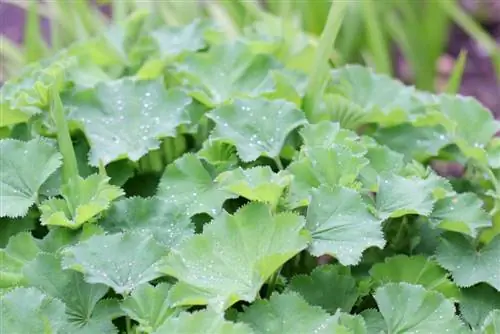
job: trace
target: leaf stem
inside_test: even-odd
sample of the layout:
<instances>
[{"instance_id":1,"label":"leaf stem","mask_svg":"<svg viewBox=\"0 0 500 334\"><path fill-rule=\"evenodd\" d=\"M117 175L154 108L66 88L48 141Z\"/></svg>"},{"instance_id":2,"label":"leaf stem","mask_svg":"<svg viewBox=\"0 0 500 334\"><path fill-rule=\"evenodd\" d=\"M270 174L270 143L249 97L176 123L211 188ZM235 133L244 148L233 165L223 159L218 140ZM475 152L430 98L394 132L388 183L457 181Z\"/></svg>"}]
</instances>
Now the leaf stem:
<instances>
[{"instance_id":1,"label":"leaf stem","mask_svg":"<svg viewBox=\"0 0 500 334\"><path fill-rule=\"evenodd\" d=\"M50 106L51 115L56 125L58 145L63 158L63 180L66 184L70 179L79 175L76 156L71 138L70 133L65 117L64 110L59 94L54 86L51 91L51 108Z\"/></svg>"},{"instance_id":2,"label":"leaf stem","mask_svg":"<svg viewBox=\"0 0 500 334\"><path fill-rule=\"evenodd\" d=\"M279 156L277 157L275 157L274 160L277 166L280 171L285 169L284 168L284 167Z\"/></svg>"},{"instance_id":3,"label":"leaf stem","mask_svg":"<svg viewBox=\"0 0 500 334\"><path fill-rule=\"evenodd\" d=\"M270 277L266 292L266 298L269 299L273 292L275 288L277 280L279 276L281 271L281 266L279 269L275 271L271 277Z\"/></svg>"},{"instance_id":4,"label":"leaf stem","mask_svg":"<svg viewBox=\"0 0 500 334\"><path fill-rule=\"evenodd\" d=\"M498 212L500 211L500 184L497 179L493 171L488 167L484 166L481 164L477 164L477 167L482 171L487 174L491 181L493 185L495 191L494 206L492 210L490 211L490 215L493 216Z\"/></svg>"},{"instance_id":5,"label":"leaf stem","mask_svg":"<svg viewBox=\"0 0 500 334\"><path fill-rule=\"evenodd\" d=\"M308 119L312 117L323 93L324 79L328 71L328 63L332 49L341 26L347 9L350 4L350 1L338 1L336 2L332 2L328 16L327 22L323 30L317 51L316 50L315 66L310 73L305 95L303 101L303 108Z\"/></svg>"}]
</instances>

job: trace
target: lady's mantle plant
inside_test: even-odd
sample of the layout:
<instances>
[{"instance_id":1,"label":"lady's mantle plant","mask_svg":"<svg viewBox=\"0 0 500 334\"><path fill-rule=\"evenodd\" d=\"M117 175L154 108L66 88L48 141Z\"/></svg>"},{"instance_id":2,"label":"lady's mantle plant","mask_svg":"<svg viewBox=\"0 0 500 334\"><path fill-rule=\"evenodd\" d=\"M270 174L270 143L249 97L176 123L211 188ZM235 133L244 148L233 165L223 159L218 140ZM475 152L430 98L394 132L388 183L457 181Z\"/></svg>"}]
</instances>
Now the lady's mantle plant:
<instances>
[{"instance_id":1,"label":"lady's mantle plant","mask_svg":"<svg viewBox=\"0 0 500 334\"><path fill-rule=\"evenodd\" d=\"M301 43L281 38L274 18L264 18L248 28L240 38L229 42L213 24L198 21L184 27L159 27L151 16L138 15L94 40L78 44L51 59L32 65L2 88L0 157L1 331L7 333L273 333L496 333L500 325L500 190L497 176L500 166L500 141L494 137L500 126L483 106L471 98L425 93L355 64L326 70L327 78L319 84L322 94L311 94L308 76L315 46L301 30L292 32ZM455 162L465 167L462 178L444 178L429 168L435 161ZM319 266L318 258L331 262Z\"/></svg>"}]
</instances>

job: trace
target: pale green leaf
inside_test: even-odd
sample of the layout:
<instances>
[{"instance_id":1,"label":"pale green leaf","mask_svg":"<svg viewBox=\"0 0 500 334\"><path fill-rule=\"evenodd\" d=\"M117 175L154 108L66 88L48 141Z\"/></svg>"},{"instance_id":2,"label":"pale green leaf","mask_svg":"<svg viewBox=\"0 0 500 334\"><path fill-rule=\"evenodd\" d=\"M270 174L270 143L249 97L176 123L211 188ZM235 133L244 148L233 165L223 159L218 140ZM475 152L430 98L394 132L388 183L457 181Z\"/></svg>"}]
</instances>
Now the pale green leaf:
<instances>
[{"instance_id":1,"label":"pale green leaf","mask_svg":"<svg viewBox=\"0 0 500 334\"><path fill-rule=\"evenodd\" d=\"M491 226L491 219L484 209L482 200L475 193L462 193L451 197L447 197L436 202L434 209L430 217L430 222L436 227L447 230L467 234L472 237L476 237L478 233L483 229Z\"/></svg>"},{"instance_id":2,"label":"pale green leaf","mask_svg":"<svg viewBox=\"0 0 500 334\"><path fill-rule=\"evenodd\" d=\"M167 249L156 243L152 236L146 237L140 234L123 233L106 235L97 235L63 250L63 268L77 270L84 274L86 282L96 284L104 284L112 288L119 294L127 294L140 285L161 276L157 269L158 261L167 253Z\"/></svg>"},{"instance_id":3,"label":"pale green leaf","mask_svg":"<svg viewBox=\"0 0 500 334\"><path fill-rule=\"evenodd\" d=\"M463 319L474 329L480 328L490 312L496 309L500 309L500 291L495 290L494 288L484 283L481 283L469 288L463 288L459 306L460 313Z\"/></svg>"},{"instance_id":4,"label":"pale green leaf","mask_svg":"<svg viewBox=\"0 0 500 334\"><path fill-rule=\"evenodd\" d=\"M186 94L177 89L166 90L162 80L146 81L140 81L126 78L98 84L94 89L77 94L64 99L64 104L70 111L69 118L80 123L91 146L89 157L91 165L98 166L101 160L105 165L117 159L128 158L134 162L151 150L159 148L160 144L159 139L165 137L175 137L177 127L182 124L187 124L191 121L186 107L192 102Z\"/></svg>"},{"instance_id":5,"label":"pale green leaf","mask_svg":"<svg viewBox=\"0 0 500 334\"><path fill-rule=\"evenodd\" d=\"M34 288L17 288L0 296L0 312L1 316L0 323L0 332L11 334L43 333L52 334L60 334L64 333L63 328L67 322L67 318L65 312L65 306L60 300L47 296L40 291Z\"/></svg>"},{"instance_id":6,"label":"pale green leaf","mask_svg":"<svg viewBox=\"0 0 500 334\"><path fill-rule=\"evenodd\" d=\"M309 235L303 228L305 223L303 218L293 213L272 214L270 208L261 203L254 202L242 208L233 215L222 213L204 228L203 234L196 235L171 251L162 266L161 271L176 278L180 281L172 288L170 297L176 305L210 305L221 312L240 300L251 302L256 298L258 292L267 279L282 265L293 256L305 248L309 240Z\"/></svg>"},{"instance_id":7,"label":"pale green leaf","mask_svg":"<svg viewBox=\"0 0 500 334\"><path fill-rule=\"evenodd\" d=\"M292 277L287 289L300 293L309 304L322 307L325 310L333 314L339 309L345 312L350 312L359 297L355 279L351 274L348 268L337 265L324 265L314 269L310 275L299 275Z\"/></svg>"},{"instance_id":8,"label":"pale green leaf","mask_svg":"<svg viewBox=\"0 0 500 334\"><path fill-rule=\"evenodd\" d=\"M216 175L209 164L205 163L193 154L187 153L175 161L166 168L160 180L157 193L158 198L168 204L172 204L185 211L189 216L199 213L207 213L213 216L217 214L221 211L223 203L228 199L238 197L223 189L220 185L215 182Z\"/></svg>"},{"instance_id":9,"label":"pale green leaf","mask_svg":"<svg viewBox=\"0 0 500 334\"><path fill-rule=\"evenodd\" d=\"M365 158L369 159L369 164L362 169L360 173L360 177L367 188L375 192L378 190L378 177L382 175L391 173L394 174L398 174L402 169L404 165L404 156L384 146L374 146L368 148Z\"/></svg>"},{"instance_id":10,"label":"pale green leaf","mask_svg":"<svg viewBox=\"0 0 500 334\"><path fill-rule=\"evenodd\" d=\"M322 148L332 148L340 145L349 148L353 153L353 154L362 156L366 151L366 149L360 141L360 137L355 132L341 128L339 123L323 121L315 124L307 124L300 130L300 134L303 140L305 149Z\"/></svg>"},{"instance_id":11,"label":"pale green leaf","mask_svg":"<svg viewBox=\"0 0 500 334\"><path fill-rule=\"evenodd\" d=\"M84 281L81 273L71 270L63 270L61 266L61 260L59 256L46 253L39 253L36 258L25 266L23 272L29 285L37 288L49 296L56 298L62 301L66 306L66 311L68 318L75 326L82 327L86 326L90 321L97 303L107 292L109 288L105 285L99 284L89 284ZM110 324L112 319L107 319Z\"/></svg>"},{"instance_id":12,"label":"pale green leaf","mask_svg":"<svg viewBox=\"0 0 500 334\"><path fill-rule=\"evenodd\" d=\"M385 262L374 264L370 270L370 275L377 286L387 283L395 283L404 282L417 285L421 285L427 289L436 291L441 293L448 298L452 298L457 299L461 293L452 281L448 278L449 274L434 261L421 255L408 256L404 255L397 255L385 259Z\"/></svg>"},{"instance_id":13,"label":"pale green leaf","mask_svg":"<svg viewBox=\"0 0 500 334\"><path fill-rule=\"evenodd\" d=\"M191 92L193 97L208 106L213 107L238 96L248 96L255 97L274 90L274 84L271 74L273 69L278 69L282 67L279 63L268 55L261 54L255 55L244 43L237 42L229 44L217 45L210 48L209 52L191 54L175 65L175 74Z\"/></svg>"},{"instance_id":14,"label":"pale green leaf","mask_svg":"<svg viewBox=\"0 0 500 334\"><path fill-rule=\"evenodd\" d=\"M374 297L387 326L387 333L415 333L442 334L443 332L456 333L461 333L463 330L463 325L459 319L455 314L455 307L453 303L438 292L427 290L419 285L414 285L406 283L389 283L375 290Z\"/></svg>"},{"instance_id":15,"label":"pale green leaf","mask_svg":"<svg viewBox=\"0 0 500 334\"><path fill-rule=\"evenodd\" d=\"M291 183L291 176L286 172L282 171L278 173L274 173L269 166L258 166L253 168L247 169L238 168L221 174L217 177L216 182L219 182L223 188L235 194L246 198L252 201L256 201L268 203L273 207L276 206L284 190Z\"/></svg>"},{"instance_id":16,"label":"pale green leaf","mask_svg":"<svg viewBox=\"0 0 500 334\"><path fill-rule=\"evenodd\" d=\"M36 240L27 232L21 232L11 237L7 245L4 249L0 249L0 261L1 265L0 270L0 288L14 287L12 286L27 284L23 274L23 269L25 265L35 258L38 252L40 252L40 248Z\"/></svg>"},{"instance_id":17,"label":"pale green leaf","mask_svg":"<svg viewBox=\"0 0 500 334\"><path fill-rule=\"evenodd\" d=\"M38 199L39 191L41 187L48 179L61 165L61 156L57 151L55 147L40 139L34 139L28 142L10 139L2 139L0 143L0 217L17 217L26 215L27 211Z\"/></svg>"},{"instance_id":18,"label":"pale green leaf","mask_svg":"<svg viewBox=\"0 0 500 334\"><path fill-rule=\"evenodd\" d=\"M169 303L167 299L171 285L167 283L161 283L156 286L153 286L148 283L138 286L137 289L132 292L130 296L126 297L121 304L121 307L129 317L139 323L139 330L142 332L151 333L157 329L169 318L176 315L178 312Z\"/></svg>"},{"instance_id":19,"label":"pale green leaf","mask_svg":"<svg viewBox=\"0 0 500 334\"><path fill-rule=\"evenodd\" d=\"M196 154L202 159L213 165L218 173L236 168L238 165L239 161L236 148L234 145L221 141L213 141L209 139L203 143L203 147Z\"/></svg>"},{"instance_id":20,"label":"pale green leaf","mask_svg":"<svg viewBox=\"0 0 500 334\"><path fill-rule=\"evenodd\" d=\"M108 208L113 200L124 195L124 193L121 188L109 184L109 177L99 174L94 174L84 179L77 175L61 187L61 193L64 199L55 198L49 199L43 202L40 207L42 225L51 225L62 226L77 229L83 224L93 219Z\"/></svg>"},{"instance_id":21,"label":"pale green leaf","mask_svg":"<svg viewBox=\"0 0 500 334\"><path fill-rule=\"evenodd\" d=\"M215 122L216 126L212 133L210 138L216 140L222 140L235 145L237 149L239 157L245 162L253 161L263 155L273 158L278 158L288 135L295 129L307 122L303 112L296 108L294 104L283 100L251 99L236 99L229 104L221 106L206 115Z\"/></svg>"},{"instance_id":22,"label":"pale green leaf","mask_svg":"<svg viewBox=\"0 0 500 334\"><path fill-rule=\"evenodd\" d=\"M455 233L446 233L443 237L436 252L436 261L443 267L452 273L455 283L461 287L469 287L478 283L483 282L488 283L496 289L500 291L500 272L498 269L500 266L500 236L496 236L491 242L478 250L474 245L469 238L461 234Z\"/></svg>"},{"instance_id":23,"label":"pale green leaf","mask_svg":"<svg viewBox=\"0 0 500 334\"><path fill-rule=\"evenodd\" d=\"M152 334L208 334L254 334L250 327L244 324L231 322L224 319L223 315L217 313L210 309L190 313L184 312L177 317L170 318L157 330Z\"/></svg>"},{"instance_id":24,"label":"pale green leaf","mask_svg":"<svg viewBox=\"0 0 500 334\"><path fill-rule=\"evenodd\" d=\"M188 215L182 210L172 205L168 205L156 197L147 198L137 197L133 197L118 201L106 212L106 218L100 224L108 231L114 233L131 231L135 233L140 233L146 237L152 235L156 241L167 247L175 246L183 240L192 236L194 232L194 227Z\"/></svg>"},{"instance_id":25,"label":"pale green leaf","mask_svg":"<svg viewBox=\"0 0 500 334\"><path fill-rule=\"evenodd\" d=\"M342 187L331 188L323 186L312 192L311 202L308 208L306 228L311 232L313 240L308 250L317 257L325 254L334 255L342 265L355 265L360 261L364 250L370 247L384 248L385 242L381 227L381 221L375 217L369 212L360 195L354 190Z\"/></svg>"},{"instance_id":26,"label":"pale green leaf","mask_svg":"<svg viewBox=\"0 0 500 334\"><path fill-rule=\"evenodd\" d=\"M496 334L500 332L500 309L495 310L491 311L485 320L480 330L480 334Z\"/></svg>"},{"instance_id":27,"label":"pale green leaf","mask_svg":"<svg viewBox=\"0 0 500 334\"><path fill-rule=\"evenodd\" d=\"M283 294L274 294L269 300L261 300L257 301L250 306L240 315L239 320L251 326L257 334L271 333L276 334L301 333L315 333L319 334L336 333L339 317L330 315L320 307L310 305L301 297L297 293L291 292Z\"/></svg>"}]
</instances>

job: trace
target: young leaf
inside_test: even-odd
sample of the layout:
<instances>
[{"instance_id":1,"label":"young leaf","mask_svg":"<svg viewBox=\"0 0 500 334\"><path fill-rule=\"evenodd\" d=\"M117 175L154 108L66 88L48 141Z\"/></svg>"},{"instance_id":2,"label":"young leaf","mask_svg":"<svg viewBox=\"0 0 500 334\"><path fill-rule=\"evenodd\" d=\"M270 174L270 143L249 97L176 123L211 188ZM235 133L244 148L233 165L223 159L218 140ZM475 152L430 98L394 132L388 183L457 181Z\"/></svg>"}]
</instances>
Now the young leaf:
<instances>
[{"instance_id":1,"label":"young leaf","mask_svg":"<svg viewBox=\"0 0 500 334\"><path fill-rule=\"evenodd\" d=\"M479 197L473 193L462 193L451 197L447 197L436 202L434 209L429 218L432 224L436 227L451 231L463 233L475 238L480 230L491 226L491 219L487 213L483 210L483 203Z\"/></svg>"},{"instance_id":2,"label":"young leaf","mask_svg":"<svg viewBox=\"0 0 500 334\"><path fill-rule=\"evenodd\" d=\"M206 161L210 164L215 167L217 173L234 169L238 166L239 161L236 148L234 145L221 141L213 141L209 139L203 143L203 147L197 153L198 157Z\"/></svg>"},{"instance_id":3,"label":"young leaf","mask_svg":"<svg viewBox=\"0 0 500 334\"><path fill-rule=\"evenodd\" d=\"M34 238L27 232L21 232L11 237L7 245L4 249L0 249L0 263L2 264L0 268L0 288L5 288L25 284L25 279L23 273L23 269L25 265L35 258L40 249Z\"/></svg>"},{"instance_id":4,"label":"young leaf","mask_svg":"<svg viewBox=\"0 0 500 334\"><path fill-rule=\"evenodd\" d=\"M162 275L155 270L161 257L165 255L167 250L155 242L152 236L146 237L140 234L124 233L118 233L109 235L98 235L63 250L63 259L62 264L64 269L73 269L83 273L87 282L96 284L101 283L113 288L118 294L128 294L138 286Z\"/></svg>"},{"instance_id":5,"label":"young leaf","mask_svg":"<svg viewBox=\"0 0 500 334\"><path fill-rule=\"evenodd\" d=\"M464 332L464 327L460 320L455 315L455 308L452 302L439 293L432 291L428 291L421 286L404 283L389 283L375 290L374 297L387 326L386 332L391 333L420 333L439 334L444 332L457 333Z\"/></svg>"},{"instance_id":6,"label":"young leaf","mask_svg":"<svg viewBox=\"0 0 500 334\"><path fill-rule=\"evenodd\" d=\"M307 302L312 305L319 306L333 315L339 309L345 312L350 312L359 297L355 279L350 273L348 269L339 265L326 265L315 268L309 276L303 275L298 275L293 277L286 289L300 293Z\"/></svg>"},{"instance_id":7,"label":"young leaf","mask_svg":"<svg viewBox=\"0 0 500 334\"><path fill-rule=\"evenodd\" d=\"M105 165L115 160L125 158L136 161L150 150L159 148L160 144L159 138L166 137L175 137L177 127L182 124L187 124L191 121L186 108L191 103L191 99L179 89L166 90L162 80L148 81L137 81L127 78L96 85L95 89L77 94L64 100L65 104L71 111L69 115L70 119L80 122L92 148L89 157L91 165L97 166L101 160Z\"/></svg>"},{"instance_id":8,"label":"young leaf","mask_svg":"<svg viewBox=\"0 0 500 334\"><path fill-rule=\"evenodd\" d=\"M12 334L39 333L62 333L63 328L67 322L67 317L65 313L65 305L57 299L47 296L40 291L34 288L16 288L0 296L0 314L2 315L0 323L0 332Z\"/></svg>"},{"instance_id":9,"label":"young leaf","mask_svg":"<svg viewBox=\"0 0 500 334\"><path fill-rule=\"evenodd\" d=\"M261 54L255 55L244 43L236 42L231 44L218 45L211 47L209 51L205 53L190 54L180 63L176 64L174 74L191 86L191 95L204 104L210 107L214 107L238 96L246 96L255 97L267 92L273 91L274 85L271 74L273 69L278 69L282 67L279 63L268 55Z\"/></svg>"},{"instance_id":10,"label":"young leaf","mask_svg":"<svg viewBox=\"0 0 500 334\"><path fill-rule=\"evenodd\" d=\"M34 139L28 142L11 139L0 140L0 217L18 217L26 215L29 208L37 201L40 188L48 179L61 165L61 156L54 146L40 139Z\"/></svg>"},{"instance_id":11,"label":"young leaf","mask_svg":"<svg viewBox=\"0 0 500 334\"><path fill-rule=\"evenodd\" d=\"M215 181L219 182L223 188L233 193L246 198L252 201L256 201L268 203L275 208L284 190L289 184L291 180L291 176L283 171L277 174L272 171L270 167L266 166L259 166L245 170L240 168L220 174Z\"/></svg>"},{"instance_id":12,"label":"young leaf","mask_svg":"<svg viewBox=\"0 0 500 334\"><path fill-rule=\"evenodd\" d=\"M107 292L109 288L105 285L99 284L89 284L84 281L81 273L71 270L63 270L61 266L61 260L59 256L46 253L39 253L36 258L24 267L24 274L29 285L37 288L49 296L56 298L65 304L68 318L75 326L82 327L86 326L90 321L97 303ZM104 321L111 322L111 319L101 319Z\"/></svg>"},{"instance_id":13,"label":"young leaf","mask_svg":"<svg viewBox=\"0 0 500 334\"><path fill-rule=\"evenodd\" d=\"M250 327L245 324L229 322L225 320L223 316L210 309L205 309L207 310L197 311L192 313L184 312L177 317L172 317L166 320L164 324L152 334L204 334L208 333L213 334L254 334Z\"/></svg>"},{"instance_id":14,"label":"young leaf","mask_svg":"<svg viewBox=\"0 0 500 334\"><path fill-rule=\"evenodd\" d=\"M459 305L460 313L464 320L474 329L480 328L490 312L496 309L500 309L500 292L495 290L494 288L484 283L481 283L469 288L462 289L462 294Z\"/></svg>"},{"instance_id":15,"label":"young leaf","mask_svg":"<svg viewBox=\"0 0 500 334\"><path fill-rule=\"evenodd\" d=\"M85 179L79 176L70 179L68 183L62 186L61 192L64 199L51 198L41 204L40 209L42 213L41 220L42 225L50 225L63 226L76 229L86 222L94 218L99 214L107 209L113 200L125 194L120 188L109 184L109 177L98 174L93 174Z\"/></svg>"},{"instance_id":16,"label":"young leaf","mask_svg":"<svg viewBox=\"0 0 500 334\"><path fill-rule=\"evenodd\" d=\"M305 248L309 240L308 233L302 229L305 223L300 216L290 213L283 213L273 216L269 208L263 203L252 203L238 210L233 216L223 212L204 228L203 234L196 235L171 251L162 266L161 271L176 278L180 281L172 288L170 298L175 305L209 305L219 311L223 311L239 300L253 301L264 282L282 265L293 256Z\"/></svg>"},{"instance_id":17,"label":"young leaf","mask_svg":"<svg viewBox=\"0 0 500 334\"><path fill-rule=\"evenodd\" d=\"M395 283L404 282L423 286L424 288L442 293L445 297L457 299L460 295L460 291L448 277L448 273L432 260L420 255L411 256L401 255L397 255L392 257L386 258L384 263L378 263L372 266L370 270L370 275L377 286L389 283Z\"/></svg>"},{"instance_id":18,"label":"young leaf","mask_svg":"<svg viewBox=\"0 0 500 334\"><path fill-rule=\"evenodd\" d=\"M281 295L275 294L268 300L260 300L255 302L240 315L239 320L249 325L254 329L255 333L271 333L276 334L299 333L315 333L320 334L335 333L338 325L338 316L332 316L319 307L310 305L301 297L296 293L290 292Z\"/></svg>"},{"instance_id":19,"label":"young leaf","mask_svg":"<svg viewBox=\"0 0 500 334\"><path fill-rule=\"evenodd\" d=\"M468 238L462 234L454 233L446 233L443 237L439 246L436 252L436 260L441 266L450 271L456 284L461 287L469 287L475 284L482 282L488 283L496 289L500 291L500 273L498 269L500 265L500 234L478 251Z\"/></svg>"},{"instance_id":20,"label":"young leaf","mask_svg":"<svg viewBox=\"0 0 500 334\"><path fill-rule=\"evenodd\" d=\"M129 317L135 320L139 323L138 331L149 333L153 332L156 330L169 318L176 315L177 311L167 302L168 295L171 285L167 283L161 283L155 286L145 283L132 292L130 296L126 297L121 304L121 307Z\"/></svg>"},{"instance_id":21,"label":"young leaf","mask_svg":"<svg viewBox=\"0 0 500 334\"><path fill-rule=\"evenodd\" d=\"M175 161L166 168L160 180L157 193L158 198L183 210L190 216L199 213L207 213L213 216L219 213L224 202L228 199L238 197L223 189L223 188L213 180L217 177L209 170L210 166L205 164L197 157L193 154L188 153Z\"/></svg>"},{"instance_id":22,"label":"young leaf","mask_svg":"<svg viewBox=\"0 0 500 334\"><path fill-rule=\"evenodd\" d=\"M291 103L284 100L248 99L236 99L231 103L220 107L210 112L207 116L215 122L216 126L211 135L211 139L225 141L235 145L238 151L239 157L245 162L253 161L263 155L273 158L278 158L288 135L295 129L307 122L303 113Z\"/></svg>"},{"instance_id":23,"label":"young leaf","mask_svg":"<svg viewBox=\"0 0 500 334\"><path fill-rule=\"evenodd\" d=\"M192 236L194 232L194 228L189 216L184 211L177 207L165 203L156 197L149 198L133 197L118 201L107 211L105 219L101 222L101 226L112 233L129 231L135 233L139 233L146 237L152 235L157 242L169 248L178 244L183 240Z\"/></svg>"},{"instance_id":24,"label":"young leaf","mask_svg":"<svg viewBox=\"0 0 500 334\"><path fill-rule=\"evenodd\" d=\"M381 221L372 215L366 207L360 195L353 190L342 187L331 188L323 186L312 192L312 197L307 213L307 223L306 228L311 232L313 240L309 248L312 255L319 256L326 254L334 256L344 265L355 265L360 261L363 251L372 246L383 248L386 243L381 228Z\"/></svg>"}]
</instances>

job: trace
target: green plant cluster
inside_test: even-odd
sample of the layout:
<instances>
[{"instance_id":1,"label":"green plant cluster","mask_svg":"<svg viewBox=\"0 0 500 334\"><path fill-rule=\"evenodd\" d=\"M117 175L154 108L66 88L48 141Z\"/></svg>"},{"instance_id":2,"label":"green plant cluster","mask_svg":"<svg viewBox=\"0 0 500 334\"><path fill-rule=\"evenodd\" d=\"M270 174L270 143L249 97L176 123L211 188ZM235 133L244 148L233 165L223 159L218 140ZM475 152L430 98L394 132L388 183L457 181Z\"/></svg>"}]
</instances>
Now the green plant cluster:
<instances>
[{"instance_id":1,"label":"green plant cluster","mask_svg":"<svg viewBox=\"0 0 500 334\"><path fill-rule=\"evenodd\" d=\"M213 22L198 20L184 26L167 26L142 12L91 40L76 44L49 59L30 66L2 87L0 117L0 331L4 333L120 333L225 333L308 333L498 333L500 326L500 185L497 177L500 166L500 141L494 137L500 126L477 100L451 94L431 95L358 65L327 68L319 82L320 90L311 92L311 78L318 81L315 55L323 52L294 24L287 25L287 39L282 34L283 21L268 16L247 27L242 35L230 41ZM465 170L460 177L441 177L430 167L437 162L459 164ZM312 107L304 107L304 97L312 98Z\"/></svg>"}]
</instances>

